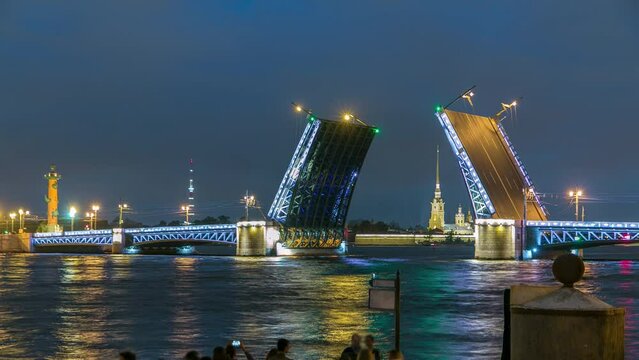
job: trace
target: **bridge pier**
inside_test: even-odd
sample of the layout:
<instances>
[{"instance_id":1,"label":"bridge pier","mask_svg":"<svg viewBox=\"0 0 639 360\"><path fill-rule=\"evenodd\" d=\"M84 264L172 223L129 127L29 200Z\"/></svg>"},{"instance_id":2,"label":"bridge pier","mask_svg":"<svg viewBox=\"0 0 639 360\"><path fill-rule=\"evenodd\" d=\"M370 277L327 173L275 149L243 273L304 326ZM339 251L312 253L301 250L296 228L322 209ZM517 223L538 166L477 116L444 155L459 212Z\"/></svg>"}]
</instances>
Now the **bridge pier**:
<instances>
[{"instance_id":1,"label":"bridge pier","mask_svg":"<svg viewBox=\"0 0 639 360\"><path fill-rule=\"evenodd\" d=\"M124 230L121 228L115 228L113 229L112 246L111 253L114 254L122 254L125 247L125 237Z\"/></svg>"},{"instance_id":2,"label":"bridge pier","mask_svg":"<svg viewBox=\"0 0 639 360\"><path fill-rule=\"evenodd\" d=\"M275 255L275 244L279 238L279 231L277 227L267 223L266 221L243 221L237 223L237 233L236 256L260 256Z\"/></svg>"},{"instance_id":3,"label":"bridge pier","mask_svg":"<svg viewBox=\"0 0 639 360\"><path fill-rule=\"evenodd\" d=\"M515 220L509 219L476 219L476 225L475 258L486 260L515 260L520 258L521 250L521 227Z\"/></svg>"}]
</instances>

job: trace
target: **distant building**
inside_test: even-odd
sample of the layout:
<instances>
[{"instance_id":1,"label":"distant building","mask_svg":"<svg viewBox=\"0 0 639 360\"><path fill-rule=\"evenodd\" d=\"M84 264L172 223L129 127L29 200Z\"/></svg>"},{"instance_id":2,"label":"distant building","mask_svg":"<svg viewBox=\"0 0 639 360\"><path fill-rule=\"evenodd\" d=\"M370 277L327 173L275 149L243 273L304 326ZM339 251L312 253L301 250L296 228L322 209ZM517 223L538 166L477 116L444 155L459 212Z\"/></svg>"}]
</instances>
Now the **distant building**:
<instances>
[{"instance_id":1,"label":"distant building","mask_svg":"<svg viewBox=\"0 0 639 360\"><path fill-rule=\"evenodd\" d=\"M464 215L461 204L459 205L457 213L455 215L455 220L453 224L445 224L445 202L443 201L440 182L439 169L439 149L437 146L436 171L436 180L434 196L433 200L431 202L431 211L428 223L428 228L431 232L438 233L448 233L451 231L456 234L470 234L474 232L472 216L469 209L467 216Z\"/></svg>"},{"instance_id":2,"label":"distant building","mask_svg":"<svg viewBox=\"0 0 639 360\"><path fill-rule=\"evenodd\" d=\"M466 224L466 220L465 216L462 211L462 206L460 205L459 204L457 213L455 215L455 226L460 227L465 226Z\"/></svg>"},{"instance_id":3,"label":"distant building","mask_svg":"<svg viewBox=\"0 0 639 360\"><path fill-rule=\"evenodd\" d=\"M437 147L436 174L436 181L434 197L431 203L431 213L428 225L429 230L437 230L444 231L445 217L444 205L445 204L441 196L441 192L439 176L439 147Z\"/></svg>"},{"instance_id":4,"label":"distant building","mask_svg":"<svg viewBox=\"0 0 639 360\"><path fill-rule=\"evenodd\" d=\"M463 213L461 204L460 206L459 204L457 213L455 215L455 224L445 224L444 227L445 232L448 233L452 231L455 234L461 235L465 235L474 233L474 228L472 222L472 217L470 217L470 210L468 214L468 219Z\"/></svg>"}]
</instances>

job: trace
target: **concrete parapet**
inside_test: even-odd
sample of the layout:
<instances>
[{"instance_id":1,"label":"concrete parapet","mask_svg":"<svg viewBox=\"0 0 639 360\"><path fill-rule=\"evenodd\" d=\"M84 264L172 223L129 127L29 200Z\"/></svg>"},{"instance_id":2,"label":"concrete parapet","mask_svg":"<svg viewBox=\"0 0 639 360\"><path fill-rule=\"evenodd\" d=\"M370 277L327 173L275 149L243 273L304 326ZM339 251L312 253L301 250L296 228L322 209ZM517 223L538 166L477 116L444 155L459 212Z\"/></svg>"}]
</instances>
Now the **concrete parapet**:
<instances>
[{"instance_id":1,"label":"concrete parapet","mask_svg":"<svg viewBox=\"0 0 639 360\"><path fill-rule=\"evenodd\" d=\"M0 253L28 253L32 252L31 233L21 233L19 234L4 234L0 235Z\"/></svg>"},{"instance_id":2,"label":"concrete parapet","mask_svg":"<svg viewBox=\"0 0 639 360\"><path fill-rule=\"evenodd\" d=\"M475 258L489 260L513 260L517 259L521 251L520 228L515 220L507 219L476 219L476 227Z\"/></svg>"},{"instance_id":3,"label":"concrete parapet","mask_svg":"<svg viewBox=\"0 0 639 360\"><path fill-rule=\"evenodd\" d=\"M552 267L556 279L564 283L564 287L536 286L519 285L511 287L510 296L510 358L514 360L551 359L624 359L624 321L625 309L613 307L590 294L585 294L572 287L575 282L580 280L583 274L583 262L576 255L568 254L558 257Z\"/></svg>"}]
</instances>

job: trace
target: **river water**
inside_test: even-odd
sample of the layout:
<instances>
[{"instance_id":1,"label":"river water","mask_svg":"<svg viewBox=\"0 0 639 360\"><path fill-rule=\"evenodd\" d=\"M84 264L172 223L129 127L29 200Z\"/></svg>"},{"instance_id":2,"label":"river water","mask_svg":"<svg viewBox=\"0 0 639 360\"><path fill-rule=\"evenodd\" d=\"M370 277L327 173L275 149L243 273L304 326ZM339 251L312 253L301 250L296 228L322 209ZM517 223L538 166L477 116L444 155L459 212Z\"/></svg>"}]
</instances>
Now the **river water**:
<instances>
[{"instance_id":1,"label":"river water","mask_svg":"<svg viewBox=\"0 0 639 360\"><path fill-rule=\"evenodd\" d=\"M437 247L357 249L354 256L334 258L242 258L219 256L76 255L54 254L0 254L0 358L95 359L116 359L118 351L131 348L142 359L176 359L193 349L209 355L213 347L232 339L243 339L254 355L260 359L280 336L290 339L293 345L291 357L295 359L335 359L348 342L351 333L373 334L384 352L393 346L393 314L367 310L368 283L371 273L391 276L399 269L402 275L402 347L408 359L494 359L500 357L502 333L502 292L505 287L518 282L553 283L549 261L472 261L473 247ZM639 267L639 260L598 260L586 262L585 280L578 287L583 291L594 293L613 305L626 307L626 358L639 358L638 302L639 290L635 280ZM598 259L627 257L628 250L614 252L604 251L586 254Z\"/></svg>"}]
</instances>

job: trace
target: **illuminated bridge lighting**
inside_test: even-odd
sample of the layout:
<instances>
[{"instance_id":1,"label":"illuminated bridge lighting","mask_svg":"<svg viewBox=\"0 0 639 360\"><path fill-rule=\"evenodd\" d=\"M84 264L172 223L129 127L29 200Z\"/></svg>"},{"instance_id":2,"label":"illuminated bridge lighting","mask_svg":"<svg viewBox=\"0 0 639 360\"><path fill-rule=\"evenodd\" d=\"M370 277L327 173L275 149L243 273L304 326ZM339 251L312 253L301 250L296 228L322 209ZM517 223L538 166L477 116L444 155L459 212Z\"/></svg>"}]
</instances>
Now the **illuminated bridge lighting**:
<instances>
[{"instance_id":1,"label":"illuminated bridge lighting","mask_svg":"<svg viewBox=\"0 0 639 360\"><path fill-rule=\"evenodd\" d=\"M568 249L578 245L579 247L634 242L639 242L639 223L635 222L617 222L613 223L609 222L591 221L527 221L526 223L528 236L533 236L535 246L539 247L566 248Z\"/></svg>"},{"instance_id":2,"label":"illuminated bridge lighting","mask_svg":"<svg viewBox=\"0 0 639 360\"><path fill-rule=\"evenodd\" d=\"M220 224L218 225L180 226L170 227L132 228L122 230L124 236L130 238L130 243L137 245L166 242L170 243L177 242L187 242L191 241L200 242L218 242L231 244L235 244L237 240L236 229L236 224ZM39 233L33 234L32 243L35 247L44 246L75 245L100 246L112 245L114 230L108 229L104 230L73 231L46 233Z\"/></svg>"}]
</instances>

